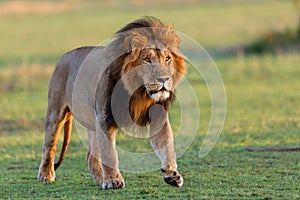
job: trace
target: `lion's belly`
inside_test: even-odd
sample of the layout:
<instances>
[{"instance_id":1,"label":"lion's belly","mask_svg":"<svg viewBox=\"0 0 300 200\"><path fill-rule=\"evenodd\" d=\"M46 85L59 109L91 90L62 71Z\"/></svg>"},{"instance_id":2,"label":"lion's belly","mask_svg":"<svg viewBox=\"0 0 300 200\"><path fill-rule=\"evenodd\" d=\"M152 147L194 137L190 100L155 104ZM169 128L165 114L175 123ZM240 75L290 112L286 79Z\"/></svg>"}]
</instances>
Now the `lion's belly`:
<instances>
[{"instance_id":1,"label":"lion's belly","mask_svg":"<svg viewBox=\"0 0 300 200\"><path fill-rule=\"evenodd\" d=\"M73 104L71 108L70 108L73 115L76 121L80 123L81 125L90 130L94 130L95 132L95 128L96 116L94 108L91 107L87 101L76 101L76 103L73 102Z\"/></svg>"}]
</instances>

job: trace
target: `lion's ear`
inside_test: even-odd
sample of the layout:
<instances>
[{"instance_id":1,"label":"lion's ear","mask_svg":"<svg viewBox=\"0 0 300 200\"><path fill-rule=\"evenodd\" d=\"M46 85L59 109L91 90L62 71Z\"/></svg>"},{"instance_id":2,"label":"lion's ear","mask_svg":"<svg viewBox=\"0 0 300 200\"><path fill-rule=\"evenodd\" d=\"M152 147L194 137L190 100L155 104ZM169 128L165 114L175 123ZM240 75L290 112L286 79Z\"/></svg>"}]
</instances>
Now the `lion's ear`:
<instances>
[{"instance_id":1,"label":"lion's ear","mask_svg":"<svg viewBox=\"0 0 300 200\"><path fill-rule=\"evenodd\" d=\"M132 49L138 49L136 48L140 49L143 48L147 46L147 37L145 36L140 35L142 34L135 34L137 35L133 35L133 38L131 43L132 45Z\"/></svg>"},{"instance_id":2,"label":"lion's ear","mask_svg":"<svg viewBox=\"0 0 300 200\"><path fill-rule=\"evenodd\" d=\"M136 32L133 32L125 38L124 43L124 48L129 52L144 48L147 44L147 37L144 36Z\"/></svg>"},{"instance_id":3,"label":"lion's ear","mask_svg":"<svg viewBox=\"0 0 300 200\"><path fill-rule=\"evenodd\" d=\"M145 47L147 44L147 37L143 36L140 34L136 32L131 32L130 35L127 36L124 41L124 47L126 51L128 54L124 61L124 70L127 70L128 67L131 66L132 63L136 62L139 57L141 52Z\"/></svg>"},{"instance_id":4,"label":"lion's ear","mask_svg":"<svg viewBox=\"0 0 300 200\"><path fill-rule=\"evenodd\" d=\"M123 67L123 71L125 72L127 71L134 66L134 64L138 59L143 49L147 44L147 37L143 36L142 35L135 32L133 32L125 38L124 43L124 47L128 54L124 60Z\"/></svg>"}]
</instances>

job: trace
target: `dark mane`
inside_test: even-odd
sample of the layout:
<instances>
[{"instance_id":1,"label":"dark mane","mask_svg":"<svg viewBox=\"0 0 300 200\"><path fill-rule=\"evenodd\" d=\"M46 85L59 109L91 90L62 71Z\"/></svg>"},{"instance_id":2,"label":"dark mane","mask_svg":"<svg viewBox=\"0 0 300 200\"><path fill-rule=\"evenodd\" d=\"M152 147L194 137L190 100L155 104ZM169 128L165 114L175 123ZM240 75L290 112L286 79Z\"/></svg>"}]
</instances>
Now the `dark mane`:
<instances>
[{"instance_id":1,"label":"dark mane","mask_svg":"<svg viewBox=\"0 0 300 200\"><path fill-rule=\"evenodd\" d=\"M158 19L154 17L150 16L146 16L146 17L136 20L131 23L127 24L127 25L116 32L116 34L120 34L120 33L135 29L140 28L154 27L163 28L167 28L163 22L162 22Z\"/></svg>"}]
</instances>

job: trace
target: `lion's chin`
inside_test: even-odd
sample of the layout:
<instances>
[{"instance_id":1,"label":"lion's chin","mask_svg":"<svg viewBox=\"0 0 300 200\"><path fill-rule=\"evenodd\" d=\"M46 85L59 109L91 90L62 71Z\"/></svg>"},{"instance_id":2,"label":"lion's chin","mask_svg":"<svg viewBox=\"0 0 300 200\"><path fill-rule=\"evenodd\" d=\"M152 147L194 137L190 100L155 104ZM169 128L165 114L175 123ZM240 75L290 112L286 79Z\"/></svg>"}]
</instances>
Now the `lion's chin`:
<instances>
[{"instance_id":1,"label":"lion's chin","mask_svg":"<svg viewBox=\"0 0 300 200\"><path fill-rule=\"evenodd\" d=\"M150 94L150 96L153 100L158 101L163 101L167 100L170 96L170 92L168 91L160 91Z\"/></svg>"}]
</instances>

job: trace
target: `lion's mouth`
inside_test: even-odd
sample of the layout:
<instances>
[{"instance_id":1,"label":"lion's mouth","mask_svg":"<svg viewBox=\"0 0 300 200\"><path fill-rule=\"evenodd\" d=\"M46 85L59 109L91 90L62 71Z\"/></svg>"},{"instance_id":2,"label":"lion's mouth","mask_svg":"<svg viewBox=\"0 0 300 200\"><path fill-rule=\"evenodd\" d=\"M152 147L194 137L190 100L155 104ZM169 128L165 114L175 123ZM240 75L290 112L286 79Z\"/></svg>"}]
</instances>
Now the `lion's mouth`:
<instances>
[{"instance_id":1,"label":"lion's mouth","mask_svg":"<svg viewBox=\"0 0 300 200\"><path fill-rule=\"evenodd\" d=\"M150 95L152 99L154 99L156 101L163 101L167 100L170 96L170 92L168 91L159 91L155 93L153 93Z\"/></svg>"},{"instance_id":2,"label":"lion's mouth","mask_svg":"<svg viewBox=\"0 0 300 200\"><path fill-rule=\"evenodd\" d=\"M157 82L145 85L146 90L149 96L154 100L158 102L164 101L170 98L170 91L171 91L173 86L171 81L163 83L157 83Z\"/></svg>"},{"instance_id":3,"label":"lion's mouth","mask_svg":"<svg viewBox=\"0 0 300 200\"><path fill-rule=\"evenodd\" d=\"M170 96L170 91L169 91L163 87L160 90L156 91L148 91L149 96L154 100L157 101L163 101L167 100Z\"/></svg>"}]
</instances>

